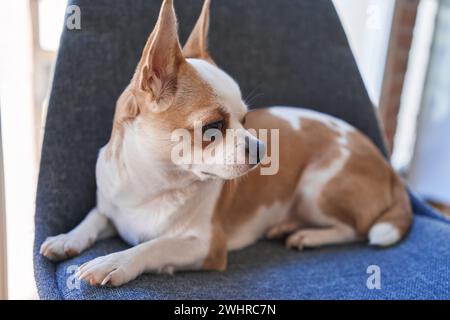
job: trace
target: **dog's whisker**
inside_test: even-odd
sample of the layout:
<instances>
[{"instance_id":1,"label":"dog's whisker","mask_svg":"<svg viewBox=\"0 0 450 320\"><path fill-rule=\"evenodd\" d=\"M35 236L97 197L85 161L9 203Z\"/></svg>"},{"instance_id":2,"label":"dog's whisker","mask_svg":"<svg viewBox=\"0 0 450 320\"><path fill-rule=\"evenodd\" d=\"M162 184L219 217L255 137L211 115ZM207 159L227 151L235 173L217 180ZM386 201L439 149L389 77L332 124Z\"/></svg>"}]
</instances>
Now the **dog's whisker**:
<instances>
[{"instance_id":1,"label":"dog's whisker","mask_svg":"<svg viewBox=\"0 0 450 320\"><path fill-rule=\"evenodd\" d=\"M257 89L258 91L259 85L258 85L256 86L251 90L250 91L246 96L244 99L244 101L247 101L249 98L250 97L256 92Z\"/></svg>"}]
</instances>

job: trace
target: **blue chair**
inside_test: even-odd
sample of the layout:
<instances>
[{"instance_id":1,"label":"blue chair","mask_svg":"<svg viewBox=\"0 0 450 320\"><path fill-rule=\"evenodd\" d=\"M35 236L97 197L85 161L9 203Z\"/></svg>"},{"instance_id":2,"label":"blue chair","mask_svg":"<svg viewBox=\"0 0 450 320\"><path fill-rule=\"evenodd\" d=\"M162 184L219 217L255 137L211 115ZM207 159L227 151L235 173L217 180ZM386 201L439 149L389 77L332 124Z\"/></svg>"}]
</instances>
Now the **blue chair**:
<instances>
[{"instance_id":1,"label":"blue chair","mask_svg":"<svg viewBox=\"0 0 450 320\"><path fill-rule=\"evenodd\" d=\"M126 245L119 238L102 241L79 256L60 263L54 263L39 255L39 247L46 237L68 231L78 224L95 203L95 163L98 150L109 138L116 99L131 78L146 40L155 23L162 0L136 0L132 1L108 0L74 0L69 2L81 8L81 30L63 30L45 129L36 204L34 260L35 275L39 296L43 299L293 299L405 299L450 298L450 223L411 193L415 216L411 231L403 242L389 249L376 249L363 244L331 247L300 252L285 249L281 242L260 241L257 245L230 254L228 269L224 272L180 272L174 276L146 274L119 288L96 288L81 282L80 287L73 277L74 267L95 257L124 249ZM384 153L384 148L375 110L369 99L332 2L327 0L234 0L230 1L212 1L211 13L210 48L215 61L237 80L244 94L252 95L252 108L275 105L302 105L343 118L367 134ZM174 1L180 24L180 37L185 41L203 5L201 0ZM372 288L372 278L379 275L381 289ZM382 274L372 274L373 270L379 270Z\"/></svg>"}]
</instances>

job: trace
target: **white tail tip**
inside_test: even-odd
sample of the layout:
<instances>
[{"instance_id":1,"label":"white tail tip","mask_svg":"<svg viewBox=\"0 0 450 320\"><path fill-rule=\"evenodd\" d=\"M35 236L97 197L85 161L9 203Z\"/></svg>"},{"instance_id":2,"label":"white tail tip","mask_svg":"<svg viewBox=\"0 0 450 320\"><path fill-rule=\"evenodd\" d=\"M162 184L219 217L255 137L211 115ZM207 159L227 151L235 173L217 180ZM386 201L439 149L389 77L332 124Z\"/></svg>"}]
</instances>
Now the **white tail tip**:
<instances>
[{"instance_id":1,"label":"white tail tip","mask_svg":"<svg viewBox=\"0 0 450 320\"><path fill-rule=\"evenodd\" d=\"M392 245L397 242L400 238L400 234L399 230L395 226L390 223L378 223L373 226L370 230L368 236L370 245L381 246L388 246Z\"/></svg>"}]
</instances>

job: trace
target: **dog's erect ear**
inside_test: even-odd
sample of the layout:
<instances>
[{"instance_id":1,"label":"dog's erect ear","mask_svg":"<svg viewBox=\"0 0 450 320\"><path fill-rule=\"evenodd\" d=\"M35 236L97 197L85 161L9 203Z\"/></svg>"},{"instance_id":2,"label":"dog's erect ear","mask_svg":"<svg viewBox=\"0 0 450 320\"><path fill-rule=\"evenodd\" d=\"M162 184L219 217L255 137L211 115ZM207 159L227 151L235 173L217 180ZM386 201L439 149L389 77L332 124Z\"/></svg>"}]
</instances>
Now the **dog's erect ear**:
<instances>
[{"instance_id":1,"label":"dog's erect ear","mask_svg":"<svg viewBox=\"0 0 450 320\"><path fill-rule=\"evenodd\" d=\"M193 30L188 39L183 49L183 53L184 57L189 58L195 58L207 60L212 62L211 58L208 51L208 40L209 22L210 0L205 0L202 9L201 13L195 25Z\"/></svg>"},{"instance_id":2,"label":"dog's erect ear","mask_svg":"<svg viewBox=\"0 0 450 320\"><path fill-rule=\"evenodd\" d=\"M154 29L147 41L135 75L136 84L135 89L145 93L146 102L150 105L152 111L159 112L165 110L170 104L170 99L175 92L178 68L185 60L179 42L177 28L177 21L172 0L164 0L160 12L158 20Z\"/></svg>"}]
</instances>

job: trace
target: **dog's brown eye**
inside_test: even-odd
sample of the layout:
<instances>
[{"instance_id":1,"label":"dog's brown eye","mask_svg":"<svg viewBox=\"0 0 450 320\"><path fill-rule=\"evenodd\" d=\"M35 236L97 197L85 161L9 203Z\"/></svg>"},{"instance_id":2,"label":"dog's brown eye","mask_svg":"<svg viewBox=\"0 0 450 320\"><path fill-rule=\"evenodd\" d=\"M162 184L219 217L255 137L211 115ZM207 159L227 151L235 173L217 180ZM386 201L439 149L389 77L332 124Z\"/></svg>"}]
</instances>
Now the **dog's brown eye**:
<instances>
[{"instance_id":1,"label":"dog's brown eye","mask_svg":"<svg viewBox=\"0 0 450 320\"><path fill-rule=\"evenodd\" d=\"M207 131L211 129L213 129L217 130L222 131L224 126L224 121L222 120L218 121L216 121L208 124L202 127L202 130L203 134Z\"/></svg>"},{"instance_id":2,"label":"dog's brown eye","mask_svg":"<svg viewBox=\"0 0 450 320\"><path fill-rule=\"evenodd\" d=\"M218 121L212 122L202 127L202 132L205 137L211 141L215 141L216 135L223 131L224 127L224 122L225 121L222 120Z\"/></svg>"}]
</instances>

